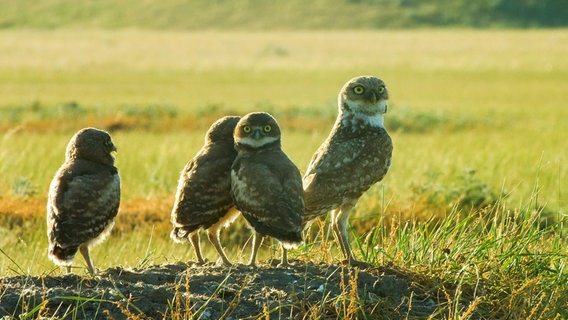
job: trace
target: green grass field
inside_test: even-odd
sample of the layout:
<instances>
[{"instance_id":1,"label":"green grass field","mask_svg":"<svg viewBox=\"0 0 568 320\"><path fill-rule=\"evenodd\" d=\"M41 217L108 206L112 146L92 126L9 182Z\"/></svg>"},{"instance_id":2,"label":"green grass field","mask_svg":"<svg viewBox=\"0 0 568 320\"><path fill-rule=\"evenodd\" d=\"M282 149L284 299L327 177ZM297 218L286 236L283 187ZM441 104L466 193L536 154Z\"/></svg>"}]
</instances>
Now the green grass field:
<instances>
[{"instance_id":1,"label":"green grass field","mask_svg":"<svg viewBox=\"0 0 568 320\"><path fill-rule=\"evenodd\" d=\"M383 182L375 186L360 201L351 221L358 238L353 240L358 255L373 263L392 263L435 280L456 283L473 302L477 311L489 317L506 314L514 318L568 318L566 211L568 207L568 110L566 106L568 87L568 31L560 29L519 31L423 30L406 31L198 32L117 30L0 31L0 257L0 274L62 274L46 257L44 206L49 181L64 159L64 148L74 132L87 125L110 129L119 150L116 161L123 181L123 201L113 237L91 251L96 265L103 269L114 265L143 266L152 263L194 259L189 246L175 245L169 238L169 214L180 170L202 145L204 131L218 116L268 110L276 116L283 130L283 147L300 169L305 170L313 152L326 137L336 115L336 93L349 78L367 73L384 79L392 96L385 123L394 141L393 167ZM222 238L239 245L228 247L231 260L246 261L249 234L239 221ZM330 256L310 243L291 255L298 258L323 259ZM465 312L456 305L448 305L456 319ZM204 240L208 258L217 257ZM265 248L263 260L274 253ZM460 300L459 289L451 299ZM75 266L83 266L79 257Z\"/></svg>"}]
</instances>

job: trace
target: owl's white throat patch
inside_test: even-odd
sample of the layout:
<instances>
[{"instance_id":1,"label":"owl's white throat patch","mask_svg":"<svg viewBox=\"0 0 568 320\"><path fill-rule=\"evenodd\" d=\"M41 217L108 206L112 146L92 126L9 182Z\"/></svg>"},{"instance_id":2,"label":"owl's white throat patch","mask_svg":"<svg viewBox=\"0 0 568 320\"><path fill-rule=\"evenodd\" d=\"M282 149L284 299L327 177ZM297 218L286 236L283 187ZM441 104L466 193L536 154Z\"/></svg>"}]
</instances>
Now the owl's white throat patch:
<instances>
[{"instance_id":1,"label":"owl's white throat patch","mask_svg":"<svg viewBox=\"0 0 568 320\"><path fill-rule=\"evenodd\" d=\"M376 114L368 117L368 121L369 125L373 127L377 127L384 128L384 120L383 115L382 113L378 113Z\"/></svg>"},{"instance_id":2,"label":"owl's white throat patch","mask_svg":"<svg viewBox=\"0 0 568 320\"><path fill-rule=\"evenodd\" d=\"M359 127L368 125L368 126L376 128L384 128L384 119L382 113L377 113L373 115L368 115L361 112L350 112L343 115L342 120L341 119L343 125L352 127L354 129Z\"/></svg>"},{"instance_id":3,"label":"owl's white throat patch","mask_svg":"<svg viewBox=\"0 0 568 320\"><path fill-rule=\"evenodd\" d=\"M258 148L275 142L279 140L279 137L266 137L266 136L259 139L255 139L251 137L247 137L241 138L237 140L237 143L240 144L254 148Z\"/></svg>"},{"instance_id":4,"label":"owl's white throat patch","mask_svg":"<svg viewBox=\"0 0 568 320\"><path fill-rule=\"evenodd\" d=\"M387 107L387 100L381 100L377 105L373 105L372 107L360 105L358 103L354 103L350 101L345 101L350 109L350 111L344 113L342 121L344 125L358 126L362 123L368 124L369 126L379 128L384 128L384 119L383 114L386 113Z\"/></svg>"}]
</instances>

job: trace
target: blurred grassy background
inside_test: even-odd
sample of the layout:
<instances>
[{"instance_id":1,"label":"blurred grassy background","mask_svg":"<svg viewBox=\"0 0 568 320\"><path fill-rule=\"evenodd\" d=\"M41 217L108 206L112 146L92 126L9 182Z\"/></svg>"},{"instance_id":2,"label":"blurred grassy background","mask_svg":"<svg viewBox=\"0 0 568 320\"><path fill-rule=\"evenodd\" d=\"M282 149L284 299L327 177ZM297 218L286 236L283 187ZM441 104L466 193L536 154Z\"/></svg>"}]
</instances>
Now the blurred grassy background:
<instances>
[{"instance_id":1,"label":"blurred grassy background","mask_svg":"<svg viewBox=\"0 0 568 320\"><path fill-rule=\"evenodd\" d=\"M169 214L180 169L201 147L205 130L218 116L262 110L273 113L283 128L283 148L303 171L314 151L328 133L337 114L336 94L345 81L360 74L373 74L385 79L392 95L385 123L395 142L393 166L384 182L373 188L360 202L353 223L361 232L369 230L382 211L390 218L419 221L443 216L455 206L462 206L465 213L502 202L517 208L531 203L544 210L544 223L563 221L567 205L566 164L568 110L565 106L568 34L563 30L428 30L269 32L195 32L120 30L111 32L102 30L1 30L0 91L2 98L0 105L0 192L4 219L22 231L19 238L7 237L2 246L9 247L29 237L26 224L44 220L44 200L51 177L63 160L64 149L72 133L87 125L110 130L119 148L117 162L123 181L123 202L115 234L124 236L133 230L146 229L138 244L150 241L150 229L155 229L156 254L161 260L184 255L185 246L173 246L167 237ZM50 263L46 260L31 270L45 270ZM99 257L94 249L95 258L111 265L116 262ZM135 264L139 256L127 258L123 263ZM247 233L233 232L230 237L242 238Z\"/></svg>"},{"instance_id":2,"label":"blurred grassy background","mask_svg":"<svg viewBox=\"0 0 568 320\"><path fill-rule=\"evenodd\" d=\"M162 1L148 0L136 1L130 0L116 1L108 0L86 1L61 0L21 1L0 0L0 28L38 28L43 29L62 28L133 28L198 30L209 29L223 30L232 29L260 30L305 29L352 29L401 28L432 26L509 27L567 26L566 14L568 5L564 0L480 0L476 1L458 0L326 0L305 1L295 0L272 2L257 0L197 0L193 1L173 0Z\"/></svg>"},{"instance_id":3,"label":"blurred grassy background","mask_svg":"<svg viewBox=\"0 0 568 320\"><path fill-rule=\"evenodd\" d=\"M563 165L566 140L565 76L568 71L567 48L568 34L562 30L499 31L445 30L339 32L196 32L184 33L165 31L74 31L0 31L0 46L4 51L0 63L1 127L5 133L2 142L2 194L11 194L20 181L28 181L41 194L59 163L69 136L83 126L92 125L116 131L115 138L121 149L118 159L124 178L137 187L125 186L124 198L137 198L158 192L174 192L177 173L199 148L204 131L218 116L264 110L274 113L285 128L284 146L301 169L305 168L313 151L325 137L335 118L337 90L351 77L362 74L374 74L386 80L391 92L391 111L387 116L387 127L398 139L395 154L407 155L414 152L440 158L417 167L413 157L395 158L392 176L399 169L409 176L392 180L399 190L430 171L458 174L473 167L495 189L520 189L517 200L530 193L537 176L547 182L543 185L546 203L565 208L566 190L559 186L566 174ZM38 166L33 153L38 146L49 149L38 153L47 167ZM311 146L299 149L296 141L302 141L310 136ZM145 140L159 149L136 149ZM147 159L134 166L127 165L130 157ZM435 145L428 151L422 147L430 138ZM163 181L148 184L149 178Z\"/></svg>"}]
</instances>

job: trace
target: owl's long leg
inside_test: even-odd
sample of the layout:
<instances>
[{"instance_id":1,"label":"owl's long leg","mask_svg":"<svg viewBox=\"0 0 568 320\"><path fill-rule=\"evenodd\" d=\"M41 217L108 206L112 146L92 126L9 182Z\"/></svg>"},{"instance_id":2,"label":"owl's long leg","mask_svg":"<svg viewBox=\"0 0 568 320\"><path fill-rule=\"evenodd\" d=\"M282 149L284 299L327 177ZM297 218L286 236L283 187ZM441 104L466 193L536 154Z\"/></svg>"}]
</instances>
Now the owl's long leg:
<instances>
[{"instance_id":1,"label":"owl's long leg","mask_svg":"<svg viewBox=\"0 0 568 320\"><path fill-rule=\"evenodd\" d=\"M80 246L79 249L80 252L87 264L87 266L89 273L93 276L95 276L95 270L91 259L89 253L88 245L84 244Z\"/></svg>"},{"instance_id":2,"label":"owl's long leg","mask_svg":"<svg viewBox=\"0 0 568 320\"><path fill-rule=\"evenodd\" d=\"M340 244L341 250L351 266L367 267L370 265L361 261L356 260L353 256L351 248L349 242L347 229L348 225L348 221L349 215L351 211L355 204L355 202L351 203L348 203L332 211L331 216L332 220L331 221L334 233Z\"/></svg>"},{"instance_id":3,"label":"owl's long leg","mask_svg":"<svg viewBox=\"0 0 568 320\"><path fill-rule=\"evenodd\" d=\"M351 254L348 241L348 237L346 227L346 222L348 218L349 212L347 212L342 208L338 208L331 211L331 225L334 235L340 246L340 248L344 256L350 261Z\"/></svg>"},{"instance_id":4,"label":"owl's long leg","mask_svg":"<svg viewBox=\"0 0 568 320\"><path fill-rule=\"evenodd\" d=\"M214 246L219 254L225 266L232 266L232 264L226 255L225 251L220 242L220 232L223 227L228 227L238 216L241 213L233 207L234 208L229 209L225 215L216 223L209 227L207 231L208 237L210 241Z\"/></svg>"},{"instance_id":5,"label":"owl's long leg","mask_svg":"<svg viewBox=\"0 0 568 320\"><path fill-rule=\"evenodd\" d=\"M221 224L211 226L207 231L207 234L210 241L214 246L221 258L225 266L232 266L232 264L229 260L225 253L223 248L220 243L220 234Z\"/></svg>"},{"instance_id":6,"label":"owl's long leg","mask_svg":"<svg viewBox=\"0 0 568 320\"><path fill-rule=\"evenodd\" d=\"M201 252L199 236L199 230L197 230L190 234L189 239L194 249L196 257L198 261L198 264L203 265L205 262L202 256Z\"/></svg>"},{"instance_id":7,"label":"owl's long leg","mask_svg":"<svg viewBox=\"0 0 568 320\"><path fill-rule=\"evenodd\" d=\"M251 255L248 265L251 266L256 266L256 257L260 246L264 237L264 236L256 232L255 232L253 236L252 252Z\"/></svg>"},{"instance_id":8,"label":"owl's long leg","mask_svg":"<svg viewBox=\"0 0 568 320\"><path fill-rule=\"evenodd\" d=\"M282 256L281 261L278 265L278 267L286 267L290 266L287 256L287 250L281 243L282 252Z\"/></svg>"}]
</instances>

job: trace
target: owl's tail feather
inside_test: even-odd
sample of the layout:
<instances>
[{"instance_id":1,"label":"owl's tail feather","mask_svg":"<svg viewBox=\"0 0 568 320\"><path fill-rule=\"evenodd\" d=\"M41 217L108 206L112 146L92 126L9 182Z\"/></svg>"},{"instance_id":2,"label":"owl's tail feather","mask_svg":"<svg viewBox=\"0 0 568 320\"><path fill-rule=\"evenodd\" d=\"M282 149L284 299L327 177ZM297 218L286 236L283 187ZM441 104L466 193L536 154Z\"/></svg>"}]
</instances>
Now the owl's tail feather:
<instances>
[{"instance_id":1,"label":"owl's tail feather","mask_svg":"<svg viewBox=\"0 0 568 320\"><path fill-rule=\"evenodd\" d=\"M63 266L68 266L72 265L73 260L76 253L77 253L78 247L75 246L71 247L63 248L57 245L50 245L48 252L49 259L53 261L56 265Z\"/></svg>"},{"instance_id":2,"label":"owl's tail feather","mask_svg":"<svg viewBox=\"0 0 568 320\"><path fill-rule=\"evenodd\" d=\"M295 249L299 247L302 243L302 241L297 242L283 241L281 243L284 248L287 249Z\"/></svg>"},{"instance_id":3,"label":"owl's tail feather","mask_svg":"<svg viewBox=\"0 0 568 320\"><path fill-rule=\"evenodd\" d=\"M184 228L176 227L174 228L173 228L170 234L171 239L175 242L178 243L182 243L188 240L188 237L191 232Z\"/></svg>"},{"instance_id":4,"label":"owl's tail feather","mask_svg":"<svg viewBox=\"0 0 568 320\"><path fill-rule=\"evenodd\" d=\"M282 233L276 236L275 234L275 236L282 244L282 246L286 249L294 249L298 247L302 244L303 241L301 232L291 232L289 233Z\"/></svg>"},{"instance_id":5,"label":"owl's tail feather","mask_svg":"<svg viewBox=\"0 0 568 320\"><path fill-rule=\"evenodd\" d=\"M298 227L294 230L285 230L282 228L276 228L272 226L260 223L256 220L251 220L250 222L247 218L247 221L252 228L258 233L265 236L269 236L275 238L282 243L283 247L287 249L292 248L296 248L303 242L302 233L302 228Z\"/></svg>"}]
</instances>

